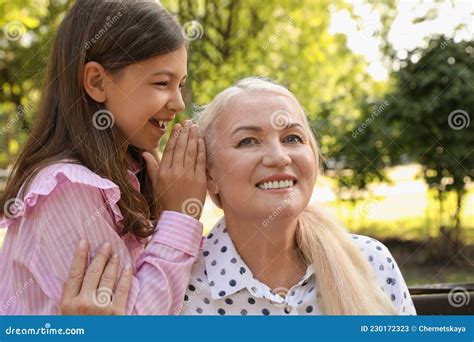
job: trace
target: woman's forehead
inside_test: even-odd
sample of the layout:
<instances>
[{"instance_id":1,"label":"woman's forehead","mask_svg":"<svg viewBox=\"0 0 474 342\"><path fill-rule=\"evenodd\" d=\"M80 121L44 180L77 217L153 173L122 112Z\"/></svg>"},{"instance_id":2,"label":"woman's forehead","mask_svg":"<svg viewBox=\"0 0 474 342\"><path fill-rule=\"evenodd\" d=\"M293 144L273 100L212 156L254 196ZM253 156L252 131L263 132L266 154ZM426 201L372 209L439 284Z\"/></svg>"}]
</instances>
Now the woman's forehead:
<instances>
[{"instance_id":1,"label":"woman's forehead","mask_svg":"<svg viewBox=\"0 0 474 342\"><path fill-rule=\"evenodd\" d=\"M226 109L221 115L221 128L225 127L229 129L236 125L256 125L260 126L271 125L272 117L283 115L287 117L289 121L302 124L301 109L292 99L287 96L282 95L266 91L246 91L234 96L229 102Z\"/></svg>"}]
</instances>

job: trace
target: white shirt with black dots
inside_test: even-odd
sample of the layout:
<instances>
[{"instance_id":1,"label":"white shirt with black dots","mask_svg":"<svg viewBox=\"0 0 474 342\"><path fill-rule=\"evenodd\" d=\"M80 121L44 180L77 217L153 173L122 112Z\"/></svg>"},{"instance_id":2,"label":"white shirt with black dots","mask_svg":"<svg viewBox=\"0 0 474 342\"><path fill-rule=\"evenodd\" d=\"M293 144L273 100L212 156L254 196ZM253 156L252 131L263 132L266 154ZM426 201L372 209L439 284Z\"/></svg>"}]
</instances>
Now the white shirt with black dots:
<instances>
[{"instance_id":1,"label":"white shirt with black dots","mask_svg":"<svg viewBox=\"0 0 474 342\"><path fill-rule=\"evenodd\" d=\"M252 273L238 253L227 231L225 221L222 217L216 224L205 240L205 245L193 267L189 285L184 300L184 304L180 315L322 315L317 303L320 295L315 280L313 266L309 265L303 277L290 289L271 289L266 285L253 277ZM364 236L351 234L352 239L366 255L375 272L379 283L383 291L391 301L399 315L417 315L405 282L395 261L386 247L377 240Z\"/></svg>"}]
</instances>

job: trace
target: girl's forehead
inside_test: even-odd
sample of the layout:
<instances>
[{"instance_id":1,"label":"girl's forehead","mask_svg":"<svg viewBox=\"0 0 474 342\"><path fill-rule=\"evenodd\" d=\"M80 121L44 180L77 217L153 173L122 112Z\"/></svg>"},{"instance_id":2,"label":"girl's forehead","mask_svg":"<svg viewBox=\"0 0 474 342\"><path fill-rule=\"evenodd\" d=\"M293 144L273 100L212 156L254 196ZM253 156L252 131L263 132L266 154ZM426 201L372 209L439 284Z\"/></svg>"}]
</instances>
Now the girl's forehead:
<instances>
[{"instance_id":1,"label":"girl's forehead","mask_svg":"<svg viewBox=\"0 0 474 342\"><path fill-rule=\"evenodd\" d=\"M182 74L186 75L187 71L187 51L185 47L181 47L180 49L159 55L155 56L149 58L130 65L128 70L133 73L147 76L151 76L161 74L168 74L182 76Z\"/></svg>"}]
</instances>

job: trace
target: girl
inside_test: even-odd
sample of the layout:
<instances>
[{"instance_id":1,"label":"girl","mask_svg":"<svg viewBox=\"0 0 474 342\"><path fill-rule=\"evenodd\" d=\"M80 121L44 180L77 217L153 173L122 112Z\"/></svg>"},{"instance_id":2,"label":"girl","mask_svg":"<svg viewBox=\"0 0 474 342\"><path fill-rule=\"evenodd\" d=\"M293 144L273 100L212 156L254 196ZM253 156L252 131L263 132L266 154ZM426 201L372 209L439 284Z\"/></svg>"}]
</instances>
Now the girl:
<instances>
[{"instance_id":1,"label":"girl","mask_svg":"<svg viewBox=\"0 0 474 342\"><path fill-rule=\"evenodd\" d=\"M187 213L185 204L190 200L200 204L204 201L206 190L204 145L196 126L187 121L183 126L175 124L159 168L153 151L158 145L167 125L185 107L180 92L186 78L187 45L180 27L168 12L154 2L77 0L58 28L50 56L46 81L36 124L15 165L0 203L1 226L7 226L8 230L0 255L0 314L60 314L61 287L67 278L75 246L80 242L84 250L91 249L101 263L94 263L86 277L99 290L90 295L87 289L77 289L75 304L82 308L92 305L107 314L173 314L181 305L192 265L196 258L201 240L202 226L198 220L200 213ZM69 279L77 279L77 269L72 269ZM69 303L65 302L61 311L66 314ZM120 279L114 277L123 268Z\"/></svg>"},{"instance_id":2,"label":"girl","mask_svg":"<svg viewBox=\"0 0 474 342\"><path fill-rule=\"evenodd\" d=\"M224 215L207 237L203 250L194 266L181 315L347 315L416 314L415 310L404 280L396 263L387 248L377 240L362 236L349 234L320 208L308 204L319 172L319 150L301 106L292 93L282 86L257 78L248 78L221 92L198 116L198 126L204 137L208 158L207 168L209 193L214 203L223 210ZM79 269L79 279L86 266L86 259L79 252L72 267ZM85 278L83 287L94 289ZM64 300L75 298L67 293ZM72 313L82 312L71 307Z\"/></svg>"}]
</instances>

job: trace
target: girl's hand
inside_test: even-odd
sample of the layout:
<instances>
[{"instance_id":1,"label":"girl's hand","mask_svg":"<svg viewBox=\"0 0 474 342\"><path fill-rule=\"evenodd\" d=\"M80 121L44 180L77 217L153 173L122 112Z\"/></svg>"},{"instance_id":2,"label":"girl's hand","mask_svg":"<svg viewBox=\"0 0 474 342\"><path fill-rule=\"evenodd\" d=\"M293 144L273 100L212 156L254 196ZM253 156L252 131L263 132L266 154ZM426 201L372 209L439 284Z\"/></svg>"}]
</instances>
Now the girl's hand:
<instances>
[{"instance_id":1,"label":"girl's hand","mask_svg":"<svg viewBox=\"0 0 474 342\"><path fill-rule=\"evenodd\" d=\"M64 286L60 304L61 315L124 315L127 300L132 278L132 272L130 268L124 268L121 275L114 292L114 286L119 264L118 256L115 253L111 258L111 248L109 243L104 244L87 269L88 253L89 248L86 240L82 240L76 250L72 263L68 278Z\"/></svg>"},{"instance_id":2,"label":"girl's hand","mask_svg":"<svg viewBox=\"0 0 474 342\"><path fill-rule=\"evenodd\" d=\"M146 152L142 154L147 163L148 172L152 180L160 211L169 210L183 213L198 219L200 218L205 199L207 189L205 145L203 139L199 135L197 125L193 124L190 120L186 120L183 127L178 123L174 126L162 157L161 163L159 167L156 161L150 153Z\"/></svg>"}]
</instances>

